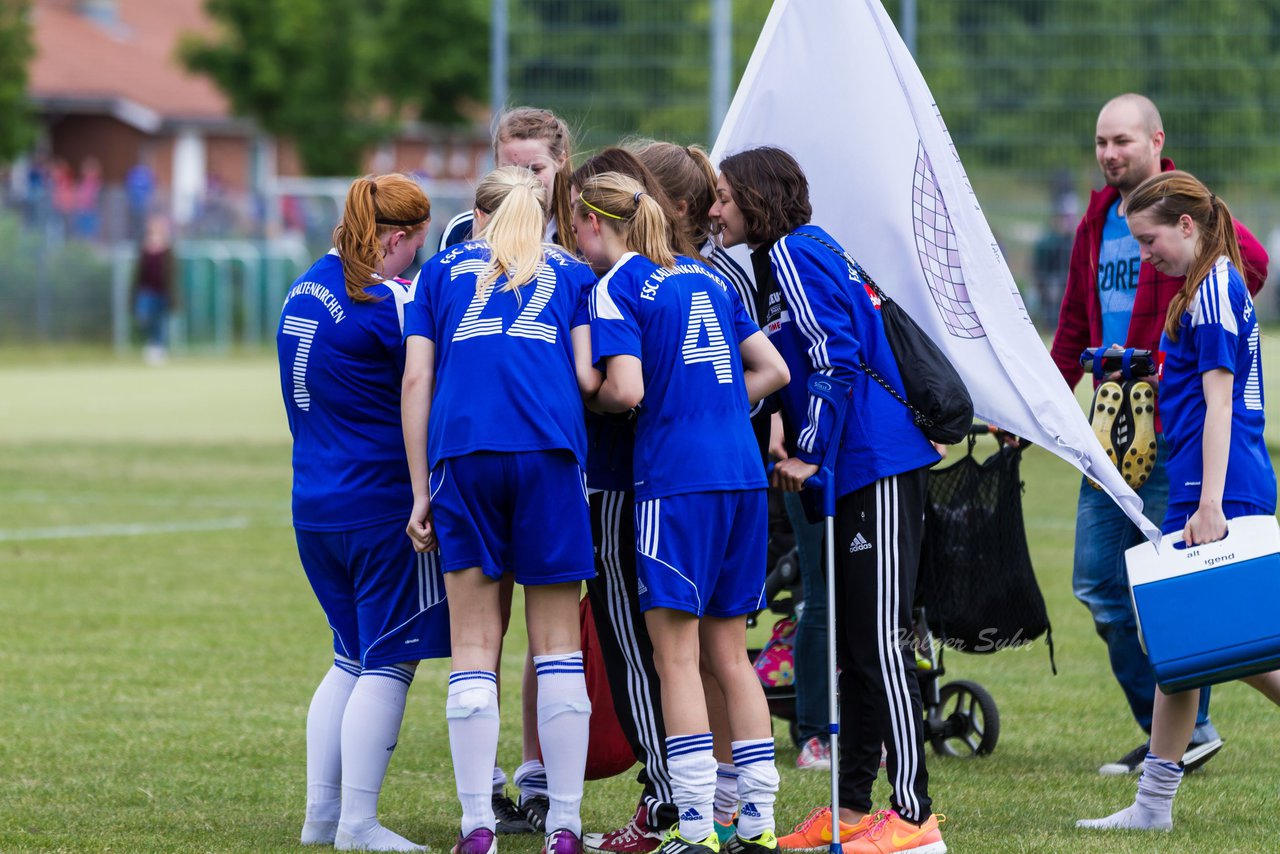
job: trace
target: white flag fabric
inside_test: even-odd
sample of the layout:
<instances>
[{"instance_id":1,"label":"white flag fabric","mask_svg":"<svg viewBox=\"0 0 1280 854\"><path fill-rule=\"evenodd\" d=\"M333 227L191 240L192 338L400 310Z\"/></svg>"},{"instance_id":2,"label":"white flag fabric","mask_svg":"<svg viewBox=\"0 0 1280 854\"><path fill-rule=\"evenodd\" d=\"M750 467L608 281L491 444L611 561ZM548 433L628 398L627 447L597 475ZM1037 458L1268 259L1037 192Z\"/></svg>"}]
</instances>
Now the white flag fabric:
<instances>
[{"instance_id":1,"label":"white flag fabric","mask_svg":"<svg viewBox=\"0 0 1280 854\"><path fill-rule=\"evenodd\" d=\"M973 191L927 84L879 0L775 0L712 152L712 161L755 146L774 145L794 155L809 178L814 222L837 237L892 299L902 305L952 360L970 390L978 416L1050 450L1096 481L1153 542L1159 540L1159 529L1142 515L1142 503L1107 457L1031 323L1015 283ZM744 247L736 247L738 260L749 270Z\"/></svg>"}]
</instances>

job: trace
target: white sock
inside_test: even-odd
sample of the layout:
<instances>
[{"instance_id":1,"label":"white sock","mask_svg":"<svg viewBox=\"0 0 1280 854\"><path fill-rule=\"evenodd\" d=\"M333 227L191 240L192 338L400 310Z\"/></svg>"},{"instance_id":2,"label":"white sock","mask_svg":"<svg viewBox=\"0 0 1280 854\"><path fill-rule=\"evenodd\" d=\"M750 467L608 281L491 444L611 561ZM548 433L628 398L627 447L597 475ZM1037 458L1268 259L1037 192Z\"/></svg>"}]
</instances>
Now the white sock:
<instances>
[{"instance_id":1,"label":"white sock","mask_svg":"<svg viewBox=\"0 0 1280 854\"><path fill-rule=\"evenodd\" d=\"M1098 829L1172 830L1172 802L1183 776L1183 769L1179 764L1160 759L1150 752L1144 762L1142 774L1138 782L1138 792L1134 803L1127 808L1104 818L1078 821L1077 827Z\"/></svg>"},{"instance_id":2,"label":"white sock","mask_svg":"<svg viewBox=\"0 0 1280 854\"><path fill-rule=\"evenodd\" d=\"M549 797L546 769L541 759L532 759L521 764L516 770L513 778L515 786L519 789L521 803L528 798L537 796Z\"/></svg>"},{"instance_id":3,"label":"white sock","mask_svg":"<svg viewBox=\"0 0 1280 854\"><path fill-rule=\"evenodd\" d=\"M369 850L420 850L411 843L381 826L377 818L378 799L392 754L397 743L404 712L406 696L415 672L416 663L367 668L362 673L348 701L342 729L342 759L343 771L342 806L338 841Z\"/></svg>"},{"instance_id":4,"label":"white sock","mask_svg":"<svg viewBox=\"0 0 1280 854\"><path fill-rule=\"evenodd\" d=\"M779 776L774 760L774 742L772 738L731 742L735 767L738 772L738 794L741 804L737 833L741 839L751 839L774 829L774 805L779 785Z\"/></svg>"},{"instance_id":5,"label":"white sock","mask_svg":"<svg viewBox=\"0 0 1280 854\"><path fill-rule=\"evenodd\" d=\"M470 670L451 672L446 708L457 793L462 809L461 832L464 837L479 828L496 830L496 821L492 805L492 796L502 788L495 786L497 772L496 757L500 726L496 675L493 671Z\"/></svg>"},{"instance_id":6,"label":"white sock","mask_svg":"<svg viewBox=\"0 0 1280 854\"><path fill-rule=\"evenodd\" d=\"M504 793L507 780L507 776L502 768L495 765L492 774L492 788L493 794L498 795Z\"/></svg>"},{"instance_id":7,"label":"white sock","mask_svg":"<svg viewBox=\"0 0 1280 854\"><path fill-rule=\"evenodd\" d=\"M341 731L343 715L350 695L360 673L359 661L335 655L334 664L316 689L309 708L306 727L307 755L307 801L305 818L300 839L302 844L332 844L340 815L342 770L341 755Z\"/></svg>"},{"instance_id":8,"label":"white sock","mask_svg":"<svg viewBox=\"0 0 1280 854\"><path fill-rule=\"evenodd\" d=\"M545 764L546 793L549 800L546 831L566 829L580 837L581 833L580 811L589 737L590 702L586 689L581 650L570 654L534 656L538 693L537 701L538 731Z\"/></svg>"},{"instance_id":9,"label":"white sock","mask_svg":"<svg viewBox=\"0 0 1280 854\"><path fill-rule=\"evenodd\" d=\"M715 796L717 763L713 754L712 734L708 733L668 737L665 741L674 800L679 811L679 833L686 841L699 843L713 833L712 813Z\"/></svg>"},{"instance_id":10,"label":"white sock","mask_svg":"<svg viewBox=\"0 0 1280 854\"><path fill-rule=\"evenodd\" d=\"M717 762L717 770L713 808L713 816L716 822L723 825L727 825L732 823L739 804L738 783L738 771L732 763Z\"/></svg>"}]
</instances>

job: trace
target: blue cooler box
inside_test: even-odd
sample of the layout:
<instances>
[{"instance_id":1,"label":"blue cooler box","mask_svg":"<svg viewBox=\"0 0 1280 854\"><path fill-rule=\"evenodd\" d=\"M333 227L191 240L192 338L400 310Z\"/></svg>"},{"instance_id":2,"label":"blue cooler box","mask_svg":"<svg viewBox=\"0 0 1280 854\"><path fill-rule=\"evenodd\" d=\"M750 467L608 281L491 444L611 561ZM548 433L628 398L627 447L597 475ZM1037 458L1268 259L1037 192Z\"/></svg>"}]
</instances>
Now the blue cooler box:
<instances>
[{"instance_id":1,"label":"blue cooler box","mask_svg":"<svg viewBox=\"0 0 1280 854\"><path fill-rule=\"evenodd\" d=\"M1140 637L1161 689L1172 692L1214 684L1280 668L1280 524L1274 516L1249 516L1230 519L1228 535L1221 541L1185 548L1180 533L1163 536L1159 550L1149 542L1126 551L1127 571Z\"/></svg>"}]
</instances>

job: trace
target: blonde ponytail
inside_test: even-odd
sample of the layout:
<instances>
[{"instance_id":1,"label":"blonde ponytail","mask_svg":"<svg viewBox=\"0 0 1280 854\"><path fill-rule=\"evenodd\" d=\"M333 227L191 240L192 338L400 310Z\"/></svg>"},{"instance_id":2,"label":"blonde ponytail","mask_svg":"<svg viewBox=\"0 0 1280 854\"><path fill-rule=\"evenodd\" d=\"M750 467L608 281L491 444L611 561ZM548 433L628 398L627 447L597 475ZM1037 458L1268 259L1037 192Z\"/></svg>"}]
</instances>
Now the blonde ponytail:
<instances>
[{"instance_id":1,"label":"blonde ponytail","mask_svg":"<svg viewBox=\"0 0 1280 854\"><path fill-rule=\"evenodd\" d=\"M621 235L628 250L643 255L662 267L671 268L676 264L672 246L671 224L658 201L635 179L615 172L606 172L588 179L582 187L577 204L579 217L595 212L603 226L612 228Z\"/></svg>"},{"instance_id":2,"label":"blonde ponytail","mask_svg":"<svg viewBox=\"0 0 1280 854\"><path fill-rule=\"evenodd\" d=\"M503 291L514 290L534 280L543 262L543 235L545 227L545 191L541 183L531 171L522 167L510 166L494 170L482 179L476 191L476 208L489 214L489 218L482 231L476 236L485 240L491 249L489 262L477 281L477 292L483 292L504 275L508 279Z\"/></svg>"}]
</instances>

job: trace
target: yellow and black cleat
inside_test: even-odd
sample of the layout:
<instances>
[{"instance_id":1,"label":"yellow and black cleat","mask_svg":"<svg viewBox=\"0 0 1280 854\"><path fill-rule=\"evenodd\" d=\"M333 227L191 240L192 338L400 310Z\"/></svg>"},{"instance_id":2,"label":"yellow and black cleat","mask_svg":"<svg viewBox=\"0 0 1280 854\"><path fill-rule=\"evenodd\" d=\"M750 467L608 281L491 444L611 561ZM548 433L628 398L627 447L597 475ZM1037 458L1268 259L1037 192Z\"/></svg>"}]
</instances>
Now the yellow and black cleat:
<instances>
[{"instance_id":1,"label":"yellow and black cleat","mask_svg":"<svg viewBox=\"0 0 1280 854\"><path fill-rule=\"evenodd\" d=\"M1150 383L1144 380L1134 380L1124 383L1124 408L1129 425L1129 440L1123 450L1117 449L1120 456L1120 470L1127 483L1136 491L1144 485L1155 465L1157 452L1155 423L1156 391Z\"/></svg>"}]
</instances>

